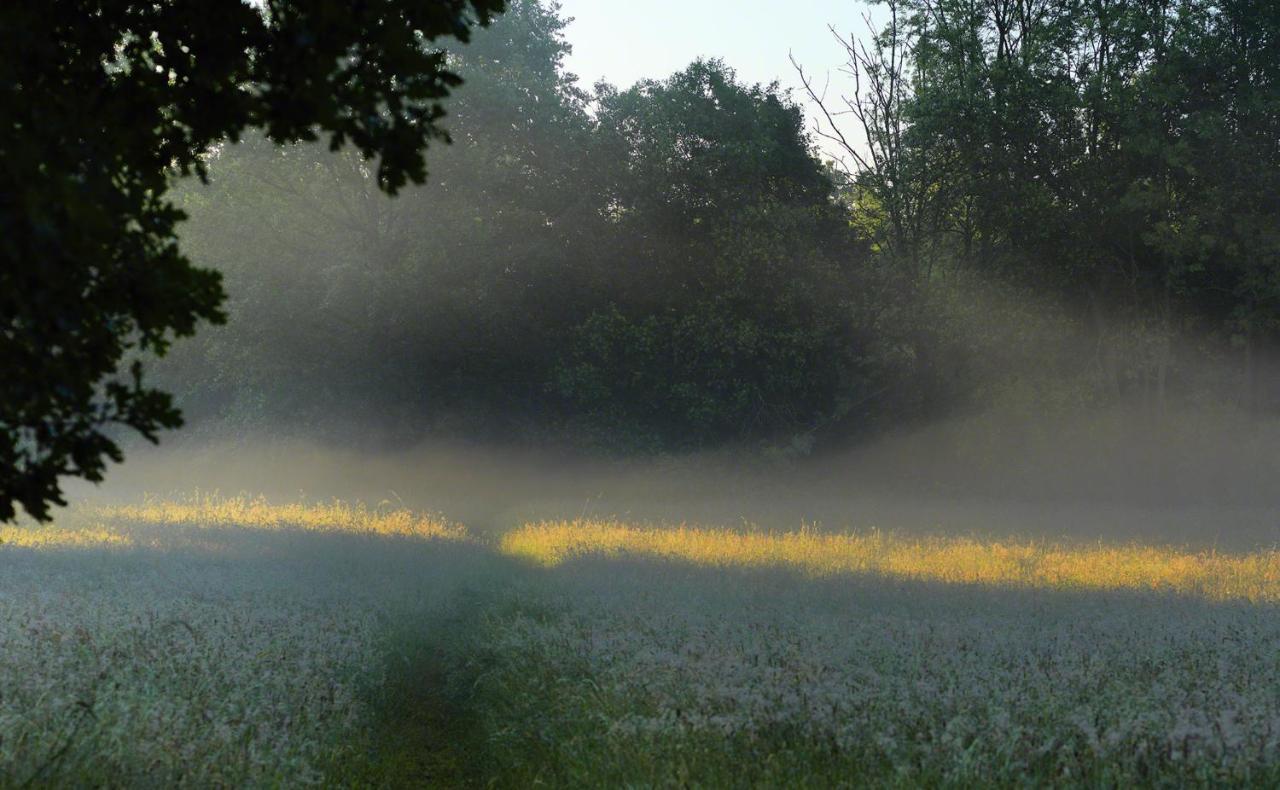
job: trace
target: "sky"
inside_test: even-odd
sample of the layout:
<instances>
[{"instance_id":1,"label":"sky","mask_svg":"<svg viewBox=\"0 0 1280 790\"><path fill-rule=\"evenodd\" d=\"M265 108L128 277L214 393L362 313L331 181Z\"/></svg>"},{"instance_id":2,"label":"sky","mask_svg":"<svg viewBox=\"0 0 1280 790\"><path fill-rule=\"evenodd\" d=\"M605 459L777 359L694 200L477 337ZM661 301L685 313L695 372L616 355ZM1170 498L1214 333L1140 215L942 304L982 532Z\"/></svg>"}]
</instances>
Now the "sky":
<instances>
[{"instance_id":1,"label":"sky","mask_svg":"<svg viewBox=\"0 0 1280 790\"><path fill-rule=\"evenodd\" d=\"M643 78L663 78L679 70L698 57L721 57L747 83L778 81L784 88L790 87L797 102L808 104L788 56L790 52L820 83L830 74L830 97L850 88L838 71L847 58L827 27L833 25L843 33L865 34L868 5L857 0L562 0L562 16L575 19L564 32L573 49L567 65L587 87L602 78L623 88Z\"/></svg>"}]
</instances>

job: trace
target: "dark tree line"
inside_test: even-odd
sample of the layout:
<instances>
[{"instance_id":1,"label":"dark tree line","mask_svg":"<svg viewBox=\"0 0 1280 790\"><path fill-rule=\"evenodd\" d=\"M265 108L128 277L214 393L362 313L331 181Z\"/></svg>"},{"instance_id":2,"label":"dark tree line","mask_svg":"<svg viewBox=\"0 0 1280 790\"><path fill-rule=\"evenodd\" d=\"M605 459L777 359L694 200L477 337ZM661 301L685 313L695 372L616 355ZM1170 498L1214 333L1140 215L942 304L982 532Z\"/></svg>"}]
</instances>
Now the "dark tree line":
<instances>
[{"instance_id":1,"label":"dark tree line","mask_svg":"<svg viewBox=\"0 0 1280 790\"><path fill-rule=\"evenodd\" d=\"M1217 394L1255 411L1280 406L1280 381L1265 363L1276 351L1280 298L1280 5L1259 0L886 0L889 21L864 44L848 39L849 71L860 89L842 101L820 96L824 109L852 111L842 118L829 113L820 132L861 159L855 178L869 224L899 264L935 291L967 273L1057 296L1090 320L1081 329L1091 353L1079 364L1098 399L1138 398L1156 415L1164 412L1172 396L1189 394L1206 355L1230 375ZM1200 347L1198 360L1187 346L1192 338Z\"/></svg>"},{"instance_id":2,"label":"dark tree line","mask_svg":"<svg viewBox=\"0 0 1280 790\"><path fill-rule=\"evenodd\" d=\"M358 160L306 146L280 149L250 140L211 156L212 185L185 193L195 219L185 241L200 260L215 263L230 278L232 326L188 347L165 373L211 429L272 427L413 441L436 432L543 441L566 438L619 450L691 449L736 441L797 449L1012 399L1033 410L1134 401L1156 416L1173 400L1212 397L1258 411L1273 407L1274 382L1263 363L1275 341L1280 278L1280 112L1276 9L1253 0L906 0L888 3L887 24L870 36L847 38L851 94L842 102L824 96L818 134L848 153L845 169L823 162L797 104L775 86L744 86L724 63L703 60L664 80L582 89L562 65L567 49L557 8L521 1L449 62L467 81L451 105L452 146L435 159L432 182L391 202L377 199L373 172Z\"/></svg>"},{"instance_id":3,"label":"dark tree line","mask_svg":"<svg viewBox=\"0 0 1280 790\"><path fill-rule=\"evenodd\" d=\"M213 184L187 190L193 216L187 248L227 273L232 325L188 348L167 371L194 411L257 426L288 426L324 434L365 431L412 441L435 431L547 440L563 437L620 450L692 448L735 440L800 438L876 408L878 394L894 384L900 349L880 322L888 276L876 270L864 237L850 226L839 180L814 154L800 109L774 87L744 85L719 61L699 61L666 80L583 91L561 65L567 50L557 12L534 2L518 2L450 62L466 81L449 106L453 145L434 158L431 183L388 201L377 200L367 167L311 145L280 149L251 141L219 149L209 163Z\"/></svg>"}]
</instances>

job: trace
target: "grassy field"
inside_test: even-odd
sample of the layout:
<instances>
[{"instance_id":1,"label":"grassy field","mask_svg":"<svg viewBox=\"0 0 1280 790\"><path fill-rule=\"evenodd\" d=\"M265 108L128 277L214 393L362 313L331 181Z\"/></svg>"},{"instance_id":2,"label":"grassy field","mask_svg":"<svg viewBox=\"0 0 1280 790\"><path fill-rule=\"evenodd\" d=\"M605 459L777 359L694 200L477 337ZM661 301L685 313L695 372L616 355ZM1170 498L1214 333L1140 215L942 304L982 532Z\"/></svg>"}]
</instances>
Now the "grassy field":
<instances>
[{"instance_id":1,"label":"grassy field","mask_svg":"<svg viewBox=\"0 0 1280 790\"><path fill-rule=\"evenodd\" d=\"M575 786L1090 785L1277 784L1280 773L1280 552L1197 553L1167 546L1046 543L956 538L632 524L603 520L523 523L485 532L390 506L272 505L258 499L197 498L72 511L52 526L18 525L0 529L0 785L160 785Z\"/></svg>"}]
</instances>

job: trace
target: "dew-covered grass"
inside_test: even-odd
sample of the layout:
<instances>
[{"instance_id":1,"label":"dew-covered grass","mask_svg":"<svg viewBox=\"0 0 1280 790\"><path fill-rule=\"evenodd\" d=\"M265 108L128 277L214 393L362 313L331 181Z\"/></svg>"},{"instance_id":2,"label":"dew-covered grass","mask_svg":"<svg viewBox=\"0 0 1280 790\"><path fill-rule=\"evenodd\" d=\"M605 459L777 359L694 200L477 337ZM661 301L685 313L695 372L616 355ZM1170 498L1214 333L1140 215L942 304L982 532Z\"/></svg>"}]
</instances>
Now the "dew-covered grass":
<instances>
[{"instance_id":1,"label":"dew-covered grass","mask_svg":"<svg viewBox=\"0 0 1280 790\"><path fill-rule=\"evenodd\" d=\"M888 533L773 532L584 521L519 524L492 541L440 518L393 508L195 497L76 512L52 526L19 525L0 532L0 785L45 785L704 786L1276 785L1280 777L1280 601L1276 552L1222 554L1159 546L903 537Z\"/></svg>"},{"instance_id":2,"label":"dew-covered grass","mask_svg":"<svg viewBox=\"0 0 1280 790\"><path fill-rule=\"evenodd\" d=\"M539 780L566 785L830 786L844 784L959 786L1074 784L1106 786L1244 783L1274 786L1280 775L1280 613L1269 603L1217 602L1163 592L962 585L871 575L813 577L780 568L709 567L633 556L577 558L558 566L518 610L492 622L483 641L493 666L483 675L481 704L505 783L515 786Z\"/></svg>"},{"instance_id":3,"label":"dew-covered grass","mask_svg":"<svg viewBox=\"0 0 1280 790\"><path fill-rule=\"evenodd\" d=\"M73 512L51 526L19 525L0 535L0 785L226 786L322 783L339 763L363 760L359 737L379 715L375 702L391 668L392 625L427 620L449 607L457 590L483 576L486 557L466 543L460 529L428 517L339 506L273 508L262 501L195 501Z\"/></svg>"}]
</instances>

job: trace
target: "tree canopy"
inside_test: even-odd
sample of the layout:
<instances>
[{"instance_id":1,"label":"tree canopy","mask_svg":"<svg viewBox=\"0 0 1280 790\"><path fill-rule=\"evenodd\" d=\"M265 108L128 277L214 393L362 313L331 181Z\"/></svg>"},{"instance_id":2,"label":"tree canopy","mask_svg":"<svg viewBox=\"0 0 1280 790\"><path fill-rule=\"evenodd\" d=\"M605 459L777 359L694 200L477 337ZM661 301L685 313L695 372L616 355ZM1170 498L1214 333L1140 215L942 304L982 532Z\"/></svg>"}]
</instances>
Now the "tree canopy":
<instances>
[{"instance_id":1,"label":"tree canopy","mask_svg":"<svg viewBox=\"0 0 1280 790\"><path fill-rule=\"evenodd\" d=\"M18 504L36 518L47 518L49 505L61 502L58 479L65 474L100 480L106 459L120 460L121 453L106 426L123 423L152 439L158 429L176 427L182 420L169 395L147 384L139 354L164 354L173 338L191 334L199 323L224 320L219 273L192 265L178 247L175 229L185 216L167 196L174 175L205 175L210 148L257 128L274 144L323 138L332 150L349 146L372 164L375 187L390 194L427 176L423 151L432 140L446 140L441 102L460 81L438 41L446 36L461 41L503 7L503 0L380 0L352 4L335 0L269 0L261 5L235 0L191 4L121 0L59 0L55 2L9 2L0 12L0 240L0 521L14 517Z\"/></svg>"},{"instance_id":2,"label":"tree canopy","mask_svg":"<svg viewBox=\"0 0 1280 790\"><path fill-rule=\"evenodd\" d=\"M1259 363L1280 339L1280 201L1280 6L1266 0L1087 0L885 0L887 23L869 36L844 40L856 93L838 106L829 102L821 133L849 152L878 243L930 290L965 274L1053 296L1090 318L1078 363L1097 399L1138 398L1153 414L1162 412L1175 389L1189 395L1204 356L1232 364L1219 399L1255 408L1276 406L1275 372L1265 373Z\"/></svg>"}]
</instances>

